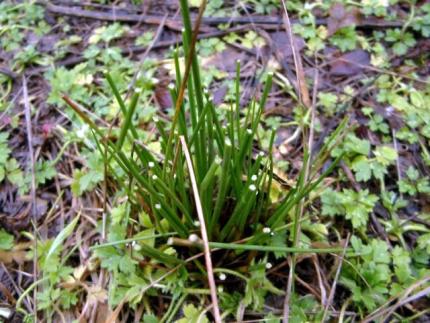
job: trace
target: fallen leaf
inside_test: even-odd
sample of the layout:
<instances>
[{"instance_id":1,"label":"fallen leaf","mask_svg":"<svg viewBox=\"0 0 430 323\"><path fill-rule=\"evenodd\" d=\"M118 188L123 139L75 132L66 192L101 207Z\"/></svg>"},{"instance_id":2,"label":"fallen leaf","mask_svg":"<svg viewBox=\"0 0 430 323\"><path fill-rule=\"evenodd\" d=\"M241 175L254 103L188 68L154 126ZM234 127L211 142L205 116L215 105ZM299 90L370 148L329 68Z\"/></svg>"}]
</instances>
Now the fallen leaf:
<instances>
[{"instance_id":1,"label":"fallen leaf","mask_svg":"<svg viewBox=\"0 0 430 323\"><path fill-rule=\"evenodd\" d=\"M104 303L107 299L108 298L107 291L101 287L97 285L93 285L95 286L90 286L88 289L88 302L92 304L99 303Z\"/></svg>"},{"instance_id":2,"label":"fallen leaf","mask_svg":"<svg viewBox=\"0 0 430 323\"><path fill-rule=\"evenodd\" d=\"M202 65L206 67L210 67L212 66L220 70L227 72L234 72L236 69L236 64L237 60L244 61L246 57L244 53L229 48L213 55L205 59L202 59Z\"/></svg>"},{"instance_id":3,"label":"fallen leaf","mask_svg":"<svg viewBox=\"0 0 430 323\"><path fill-rule=\"evenodd\" d=\"M26 242L24 243L20 243L16 244L12 250L0 250L0 262L4 263L5 264L9 264L13 262L20 264L22 264L27 260L28 248L30 247L31 243Z\"/></svg>"},{"instance_id":4,"label":"fallen leaf","mask_svg":"<svg viewBox=\"0 0 430 323\"><path fill-rule=\"evenodd\" d=\"M293 55L293 52L287 35L286 32L275 32L270 35L272 39L273 43L277 50L279 50L281 55L283 59L286 59ZM305 49L306 44L303 38L297 36L293 36L295 46L297 51L300 52L304 47Z\"/></svg>"},{"instance_id":5,"label":"fallen leaf","mask_svg":"<svg viewBox=\"0 0 430 323\"><path fill-rule=\"evenodd\" d=\"M155 90L155 95L156 101L162 110L167 109L174 107L173 106L173 104L170 93L168 89L165 85L161 84L160 85L156 85Z\"/></svg>"},{"instance_id":6,"label":"fallen leaf","mask_svg":"<svg viewBox=\"0 0 430 323\"><path fill-rule=\"evenodd\" d=\"M337 30L341 28L359 24L361 20L361 15L359 10L355 8L347 10L342 3L334 3L330 9L330 15L327 21L328 33L329 36L334 34Z\"/></svg>"},{"instance_id":7,"label":"fallen leaf","mask_svg":"<svg viewBox=\"0 0 430 323\"><path fill-rule=\"evenodd\" d=\"M224 99L227 93L228 88L225 86L221 86L214 91L213 96L213 102L215 105L215 106L219 105L224 102Z\"/></svg>"},{"instance_id":8,"label":"fallen leaf","mask_svg":"<svg viewBox=\"0 0 430 323\"><path fill-rule=\"evenodd\" d=\"M370 64L370 54L363 50L356 50L344 54L336 58L330 62L330 74L337 76L346 76L355 75L361 73L364 68Z\"/></svg>"}]
</instances>

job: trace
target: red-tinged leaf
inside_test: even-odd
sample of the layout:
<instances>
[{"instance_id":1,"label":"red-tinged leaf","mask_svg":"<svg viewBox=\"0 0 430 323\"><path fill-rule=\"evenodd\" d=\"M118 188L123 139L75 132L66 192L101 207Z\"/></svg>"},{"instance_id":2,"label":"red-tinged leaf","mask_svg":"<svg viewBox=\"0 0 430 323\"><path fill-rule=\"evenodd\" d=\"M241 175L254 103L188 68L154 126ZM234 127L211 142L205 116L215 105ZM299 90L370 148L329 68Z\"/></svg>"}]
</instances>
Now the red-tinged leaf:
<instances>
[{"instance_id":1,"label":"red-tinged leaf","mask_svg":"<svg viewBox=\"0 0 430 323\"><path fill-rule=\"evenodd\" d=\"M343 4L339 3L334 3L330 9L330 15L327 22L328 32L329 35L332 35L339 29L353 25L358 25L361 20L361 15L359 10L355 8L353 9L346 9Z\"/></svg>"},{"instance_id":2,"label":"red-tinged leaf","mask_svg":"<svg viewBox=\"0 0 430 323\"><path fill-rule=\"evenodd\" d=\"M169 90L164 86L160 84L156 86L155 91L155 97L157 102L161 109L166 109L170 108L174 105L173 104Z\"/></svg>"},{"instance_id":3,"label":"red-tinged leaf","mask_svg":"<svg viewBox=\"0 0 430 323\"><path fill-rule=\"evenodd\" d=\"M366 51L360 50L354 50L338 57L333 60L330 64L330 74L337 76L346 76L355 75L362 72L364 68L370 64L370 55Z\"/></svg>"},{"instance_id":4,"label":"red-tinged leaf","mask_svg":"<svg viewBox=\"0 0 430 323\"><path fill-rule=\"evenodd\" d=\"M46 139L52 136L52 132L55 127L55 124L48 122L46 123L44 123L41 128L43 137Z\"/></svg>"}]
</instances>

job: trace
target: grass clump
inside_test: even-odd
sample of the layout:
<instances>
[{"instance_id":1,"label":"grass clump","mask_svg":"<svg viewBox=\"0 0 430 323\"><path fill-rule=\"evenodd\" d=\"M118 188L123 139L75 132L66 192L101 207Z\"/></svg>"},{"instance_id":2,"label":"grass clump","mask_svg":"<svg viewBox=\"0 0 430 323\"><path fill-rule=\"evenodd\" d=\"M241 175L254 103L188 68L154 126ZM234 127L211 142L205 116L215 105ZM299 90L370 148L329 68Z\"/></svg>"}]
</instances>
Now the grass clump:
<instances>
[{"instance_id":1,"label":"grass clump","mask_svg":"<svg viewBox=\"0 0 430 323\"><path fill-rule=\"evenodd\" d=\"M341 140L347 123L345 119L331 135L316 154L310 154L305 148L303 165L313 165L298 172L296 186L285 190L284 197L274 202L271 197L273 182L278 180L274 173L271 152L275 136L273 130L268 151L264 152L258 149L257 131L272 84L272 73L267 75L261 95L244 108L240 107L240 62L236 63L235 96L223 120L209 93L202 86L198 59L194 52L195 41L186 1L180 1L184 23L183 42L187 68L181 72L178 51L174 52L176 82L169 87L172 101L176 103L171 124L155 118L162 152L155 154L141 141L133 117L138 107L140 89L136 88L128 101L118 91L115 79L107 73L106 78L120 107L123 118L119 131L100 127L81 111L78 105L65 96L67 102L91 128L104 161L107 181L115 180L118 191L127 193L127 202L114 210L106 221L106 240L93 248L103 267L117 273L111 285L113 305L125 299L131 303L139 301L155 282L165 279L180 267L180 287L173 287L169 282L165 287L180 299L192 289L205 289L206 279L189 279L195 275L205 277L206 270L195 255L203 245L200 238L200 225L193 196L190 177L180 140L182 138L190 153L210 248L224 250L213 255L215 271L240 273L246 268L259 268L260 275L272 253L278 256L293 253L337 252L337 248L317 249L301 242L296 245L294 237L299 235L300 205L333 169L342 155L321 171L334 146ZM127 289L123 280L128 275L153 283ZM247 305L262 306L261 294L248 286L246 290L259 296L246 295ZM283 293L265 279L261 292ZM158 263L159 270L141 269L137 264L148 263L148 258L150 263ZM173 300L165 319L170 319L177 309ZM127 252L129 244L134 245L132 255ZM129 292L121 294L118 285Z\"/></svg>"}]
</instances>

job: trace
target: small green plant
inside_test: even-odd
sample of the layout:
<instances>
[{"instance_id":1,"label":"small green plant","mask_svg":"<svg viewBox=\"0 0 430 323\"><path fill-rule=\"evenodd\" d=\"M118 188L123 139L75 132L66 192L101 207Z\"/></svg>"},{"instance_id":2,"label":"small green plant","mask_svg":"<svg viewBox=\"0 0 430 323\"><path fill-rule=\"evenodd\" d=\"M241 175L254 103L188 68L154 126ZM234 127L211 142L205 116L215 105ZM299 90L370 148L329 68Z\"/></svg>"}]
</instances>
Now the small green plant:
<instances>
[{"instance_id":1,"label":"small green plant","mask_svg":"<svg viewBox=\"0 0 430 323\"><path fill-rule=\"evenodd\" d=\"M200 55L206 57L204 56L209 56L218 52L222 52L226 47L225 43L223 41L216 38L212 38L204 41L200 41L197 45L197 49Z\"/></svg>"},{"instance_id":2,"label":"small green plant","mask_svg":"<svg viewBox=\"0 0 430 323\"><path fill-rule=\"evenodd\" d=\"M392 47L394 54L398 55L399 56L406 54L409 48L413 47L416 43L416 41L412 33L406 32L399 29L391 29L387 31L386 35L385 40L391 43L393 43Z\"/></svg>"},{"instance_id":3,"label":"small green plant","mask_svg":"<svg viewBox=\"0 0 430 323\"><path fill-rule=\"evenodd\" d=\"M369 214L373 209L378 200L377 196L370 194L368 190L366 190L355 192L349 189L345 189L341 192L336 192L327 188L323 193L321 199L323 203L322 212L325 215L344 215L346 219L350 220L354 228L363 228L367 225Z\"/></svg>"},{"instance_id":4,"label":"small green plant","mask_svg":"<svg viewBox=\"0 0 430 323\"><path fill-rule=\"evenodd\" d=\"M342 144L331 152L333 156L338 156L342 151L345 155L345 160L355 173L355 176L358 181L368 181L373 177L377 179L383 180L385 175L388 173L388 167L394 163L398 157L395 149L388 145L382 145L371 150L371 146L368 140L358 138L354 133L349 133ZM373 157L368 157L372 153Z\"/></svg>"},{"instance_id":5,"label":"small green plant","mask_svg":"<svg viewBox=\"0 0 430 323\"><path fill-rule=\"evenodd\" d=\"M406 173L406 177L398 182L399 187L399 191L413 196L418 193L425 194L430 194L430 181L428 177L420 177L417 169L411 166L410 166Z\"/></svg>"},{"instance_id":6,"label":"small green plant","mask_svg":"<svg viewBox=\"0 0 430 323\"><path fill-rule=\"evenodd\" d=\"M245 0L244 2L251 4L256 13L263 14L269 14L278 9L280 5L279 1L273 0Z\"/></svg>"},{"instance_id":7,"label":"small green plant","mask_svg":"<svg viewBox=\"0 0 430 323\"><path fill-rule=\"evenodd\" d=\"M356 48L357 38L357 34L354 26L347 26L349 27L344 27L337 30L335 34L331 37L329 39L330 42L334 45L338 47L342 52L346 52L346 51L355 49Z\"/></svg>"},{"instance_id":8,"label":"small green plant","mask_svg":"<svg viewBox=\"0 0 430 323\"><path fill-rule=\"evenodd\" d=\"M27 184L24 179L24 175L22 170L18 162L15 158L11 157L11 150L8 145L8 133L0 133L0 182L6 180L19 188L21 193L25 193L28 188Z\"/></svg>"},{"instance_id":9,"label":"small green plant","mask_svg":"<svg viewBox=\"0 0 430 323\"><path fill-rule=\"evenodd\" d=\"M378 17L383 17L387 15L387 10L390 4L389 5L390 0L364 0L366 1L362 1L363 9L362 7L362 12L366 15L374 15Z\"/></svg>"},{"instance_id":10,"label":"small green plant","mask_svg":"<svg viewBox=\"0 0 430 323\"><path fill-rule=\"evenodd\" d=\"M358 256L345 266L341 276L340 282L345 286L351 290L354 302L360 311L371 310L384 303L389 293L388 285L391 280L391 276L390 265L391 261L387 243L381 240L373 239L369 244L365 244L360 238L353 236L351 239L351 245L354 251Z\"/></svg>"},{"instance_id":11,"label":"small green plant","mask_svg":"<svg viewBox=\"0 0 430 323\"><path fill-rule=\"evenodd\" d=\"M375 114L373 109L367 107L362 109L363 113L369 118L369 120L368 124L370 129L375 132L379 131L380 132L384 134L388 134L389 132L389 127L387 123L385 122L383 117L379 114Z\"/></svg>"},{"instance_id":12,"label":"small green plant","mask_svg":"<svg viewBox=\"0 0 430 323\"><path fill-rule=\"evenodd\" d=\"M430 4L426 3L419 8L419 11L420 15L415 16L413 20L412 21L412 26L415 31L417 31L421 32L422 36L426 37L430 37Z\"/></svg>"},{"instance_id":13,"label":"small green plant","mask_svg":"<svg viewBox=\"0 0 430 323\"><path fill-rule=\"evenodd\" d=\"M319 102L328 116L332 116L336 113L338 108L337 109L338 98L335 94L327 92L319 92L318 95Z\"/></svg>"},{"instance_id":14,"label":"small green plant","mask_svg":"<svg viewBox=\"0 0 430 323\"><path fill-rule=\"evenodd\" d=\"M254 31L249 31L243 36L241 36L235 33L231 33L223 39L228 43L235 44L239 44L247 48L251 49L256 47L259 48L263 47L265 44L265 40L261 37Z\"/></svg>"},{"instance_id":15,"label":"small green plant","mask_svg":"<svg viewBox=\"0 0 430 323\"><path fill-rule=\"evenodd\" d=\"M350 290L354 306L361 313L374 310L378 307L387 302L390 297L396 297L400 294L402 294L405 290L419 288L429 285L426 283L421 287L416 286L416 281L428 275L428 269L420 268L419 258L420 258L418 250L411 252L399 246L395 246L392 250L389 250L387 242L379 239L370 239L369 242L354 235L351 239L351 244L354 256L344 265L339 282Z\"/></svg>"}]
</instances>

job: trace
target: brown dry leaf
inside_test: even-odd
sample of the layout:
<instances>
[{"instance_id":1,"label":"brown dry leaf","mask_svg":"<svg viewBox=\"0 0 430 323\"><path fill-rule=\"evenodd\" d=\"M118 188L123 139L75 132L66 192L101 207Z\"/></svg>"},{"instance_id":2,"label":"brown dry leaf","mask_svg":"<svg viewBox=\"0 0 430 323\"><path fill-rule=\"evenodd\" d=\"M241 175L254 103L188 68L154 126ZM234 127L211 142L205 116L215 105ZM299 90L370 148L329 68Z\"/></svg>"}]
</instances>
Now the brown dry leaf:
<instances>
[{"instance_id":1,"label":"brown dry leaf","mask_svg":"<svg viewBox=\"0 0 430 323\"><path fill-rule=\"evenodd\" d=\"M293 53L290 42L286 33L284 32L275 32L270 35L272 39L273 44L280 53L281 57L285 60L293 55ZM304 47L305 49L306 44L303 38L297 36L293 36L294 43L295 49L296 47L297 52L300 52Z\"/></svg>"},{"instance_id":2,"label":"brown dry leaf","mask_svg":"<svg viewBox=\"0 0 430 323\"><path fill-rule=\"evenodd\" d=\"M220 52L219 52L209 57L202 60L202 65L206 67L210 67L212 66L223 71L228 72L234 72L236 69L236 63L238 59L242 61L246 58L246 54L230 48L228 48Z\"/></svg>"},{"instance_id":3,"label":"brown dry leaf","mask_svg":"<svg viewBox=\"0 0 430 323\"><path fill-rule=\"evenodd\" d=\"M342 3L334 3L330 9L330 15L327 22L328 32L328 36L332 35L339 29L353 25L358 25L361 20L361 15L359 10L355 8L347 10Z\"/></svg>"},{"instance_id":4,"label":"brown dry leaf","mask_svg":"<svg viewBox=\"0 0 430 323\"><path fill-rule=\"evenodd\" d=\"M284 7L284 11L285 15L283 17L284 24L290 45L292 48L294 63L296 69L297 85L297 90L300 101L306 108L311 108L311 103L308 86L307 85L302 61L299 50L296 46L292 31L292 29L290 21L286 7L283 1Z\"/></svg>"},{"instance_id":5,"label":"brown dry leaf","mask_svg":"<svg viewBox=\"0 0 430 323\"><path fill-rule=\"evenodd\" d=\"M12 250L0 250L0 262L4 263L5 264L9 264L13 262L20 264L22 264L27 260L28 260L27 256L28 252L27 250L31 244L31 243L26 242L24 243L19 243L14 246Z\"/></svg>"},{"instance_id":6,"label":"brown dry leaf","mask_svg":"<svg viewBox=\"0 0 430 323\"><path fill-rule=\"evenodd\" d=\"M98 303L104 303L107 299L107 291L101 287L97 285L93 285L95 286L90 286L88 289L88 301L93 304Z\"/></svg>"},{"instance_id":7,"label":"brown dry leaf","mask_svg":"<svg viewBox=\"0 0 430 323\"><path fill-rule=\"evenodd\" d=\"M366 51L362 50L355 50L345 54L338 57L331 62L330 63L330 74L337 76L349 76L358 74L362 72L364 68L370 64L370 55Z\"/></svg>"},{"instance_id":8,"label":"brown dry leaf","mask_svg":"<svg viewBox=\"0 0 430 323\"><path fill-rule=\"evenodd\" d=\"M81 281L88 269L86 265L82 265L82 264L75 268L74 269L73 274L74 278L78 281Z\"/></svg>"}]
</instances>

